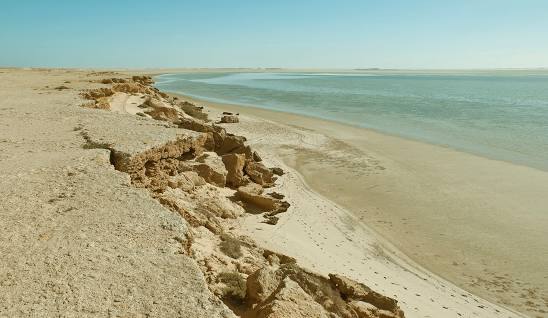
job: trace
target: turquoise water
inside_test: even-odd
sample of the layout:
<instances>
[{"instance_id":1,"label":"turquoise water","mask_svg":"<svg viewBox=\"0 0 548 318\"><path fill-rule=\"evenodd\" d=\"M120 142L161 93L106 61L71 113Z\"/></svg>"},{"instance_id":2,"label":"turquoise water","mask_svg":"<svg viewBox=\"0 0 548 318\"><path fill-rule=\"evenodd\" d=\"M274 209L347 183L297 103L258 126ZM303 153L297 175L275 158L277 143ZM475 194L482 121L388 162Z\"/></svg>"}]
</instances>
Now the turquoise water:
<instances>
[{"instance_id":1,"label":"turquoise water","mask_svg":"<svg viewBox=\"0 0 548 318\"><path fill-rule=\"evenodd\" d=\"M357 74L283 73L191 73L167 74L156 77L156 86L161 89L213 101L231 103L302 114L341 122L404 137L441 145L491 158L514 162L548 171L548 72L508 72L472 72L468 74L433 73L400 73L374 72Z\"/></svg>"}]
</instances>

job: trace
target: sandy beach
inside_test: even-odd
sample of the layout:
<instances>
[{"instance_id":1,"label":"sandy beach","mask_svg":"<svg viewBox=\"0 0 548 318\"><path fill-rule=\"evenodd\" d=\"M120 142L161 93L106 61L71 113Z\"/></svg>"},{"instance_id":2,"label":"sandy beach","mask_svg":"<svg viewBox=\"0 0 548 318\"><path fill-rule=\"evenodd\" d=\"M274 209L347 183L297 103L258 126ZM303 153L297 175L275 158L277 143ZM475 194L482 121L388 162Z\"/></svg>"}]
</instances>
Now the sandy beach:
<instances>
[{"instance_id":1,"label":"sandy beach","mask_svg":"<svg viewBox=\"0 0 548 318\"><path fill-rule=\"evenodd\" d=\"M546 271L548 267L547 214L548 173L538 170L505 162L487 159L446 148L390 136L372 131L308 117L254 108L200 101L195 101L214 110L239 113L243 119L239 125L229 126L231 131L248 136L251 144L265 153L271 153L270 158L295 170L311 190L326 198L323 202L296 209L282 229L255 228L253 223L243 224L247 229L274 247L304 256L317 266L318 255L325 255L322 266L347 267L346 271L358 276L370 269L371 263L360 263L360 253L365 253L367 243L355 241L363 225L367 228L362 237L369 237L366 230L373 230L393 252L401 251L413 261L407 263L416 264L481 297L535 317L542 317L548 311L548 280ZM405 297L406 290L394 287L393 280L384 291L408 302L422 299L411 292ZM325 237L337 229L325 229L335 221L322 221L318 214L330 215L339 222L334 228L344 227L338 242ZM419 316L437 316L432 312L426 314L419 305ZM461 297L458 292L450 292L447 298ZM271 240L285 235L287 241ZM483 318L485 313L475 311ZM394 277L392 272L383 276ZM298 199L305 203L311 199ZM407 288L415 285L409 281ZM344 210L351 213L345 217Z\"/></svg>"}]
</instances>

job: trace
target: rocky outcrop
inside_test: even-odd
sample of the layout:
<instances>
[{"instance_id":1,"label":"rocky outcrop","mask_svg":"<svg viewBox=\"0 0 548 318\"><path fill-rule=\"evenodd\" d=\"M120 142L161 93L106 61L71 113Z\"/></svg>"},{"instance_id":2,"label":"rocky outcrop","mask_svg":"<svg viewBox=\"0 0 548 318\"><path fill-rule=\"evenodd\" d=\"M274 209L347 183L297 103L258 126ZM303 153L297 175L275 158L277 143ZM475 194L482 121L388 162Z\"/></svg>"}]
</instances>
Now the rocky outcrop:
<instances>
[{"instance_id":1,"label":"rocky outcrop","mask_svg":"<svg viewBox=\"0 0 548 318\"><path fill-rule=\"evenodd\" d=\"M245 203L254 207L261 211L274 211L277 207L277 200L273 198L266 196L262 195L263 189L260 185L253 183L247 184L249 185L239 187L236 194L239 199Z\"/></svg>"},{"instance_id":2,"label":"rocky outcrop","mask_svg":"<svg viewBox=\"0 0 548 318\"><path fill-rule=\"evenodd\" d=\"M133 78L132 82L113 85L125 85L124 90L148 95L145 106L156 110L155 118L167 123L164 129L173 137L167 142L160 143L157 132L146 135L140 140L131 135L114 136L110 139L102 138L83 130L82 135L90 147L110 149L111 155L110 161L117 170L128 173L133 186L147 189L150 195L168 209L180 215L192 228L187 239L176 239L183 247L184 253L195 260L202 272L210 290L239 316L252 318L303 317L357 318L366 317L385 317L401 318L403 314L393 299L380 295L364 285L339 275L322 276L303 269L292 258L261 248L251 238L237 234L235 220L246 212L263 214L268 224L275 224L278 220L277 214L287 211L290 204L282 200L284 196L275 192L264 194L264 188L273 186L276 179L274 172L284 173L270 168L259 162L261 158L247 145L245 137L229 134L221 127L206 122L180 110L174 102L148 86L148 78ZM164 113L163 108L175 109ZM226 184L236 189L228 189Z\"/></svg>"},{"instance_id":3,"label":"rocky outcrop","mask_svg":"<svg viewBox=\"0 0 548 318\"><path fill-rule=\"evenodd\" d=\"M139 83L143 85L150 85L154 83L152 77L148 76L132 76L132 81Z\"/></svg>"},{"instance_id":4,"label":"rocky outcrop","mask_svg":"<svg viewBox=\"0 0 548 318\"><path fill-rule=\"evenodd\" d=\"M207 182L222 187L226 186L227 173L228 173L224 163L223 164L223 159L213 152L207 152L202 154L202 155L195 159L195 163L192 164L193 169Z\"/></svg>"},{"instance_id":5,"label":"rocky outcrop","mask_svg":"<svg viewBox=\"0 0 548 318\"><path fill-rule=\"evenodd\" d=\"M246 159L244 154L238 154L234 153L232 154L227 154L222 156L222 159L227 171L227 176L226 178L227 184L233 187L238 187L247 184L248 182L244 175L244 168Z\"/></svg>"},{"instance_id":6,"label":"rocky outcrop","mask_svg":"<svg viewBox=\"0 0 548 318\"><path fill-rule=\"evenodd\" d=\"M131 82L127 82L125 83L119 83L112 86L113 91L120 92L122 92L130 94L140 94L155 95L155 93L153 89L147 86L145 86L139 83Z\"/></svg>"},{"instance_id":7,"label":"rocky outcrop","mask_svg":"<svg viewBox=\"0 0 548 318\"><path fill-rule=\"evenodd\" d=\"M160 120L173 122L179 119L179 113L177 109L170 105L157 99L152 97L148 97L145 101L140 107L145 108L144 113L150 116L155 119Z\"/></svg>"},{"instance_id":8,"label":"rocky outcrop","mask_svg":"<svg viewBox=\"0 0 548 318\"><path fill-rule=\"evenodd\" d=\"M274 168L271 168L272 173L276 175L281 176L285 173L284 172L281 168L277 167L272 167Z\"/></svg>"},{"instance_id":9,"label":"rocky outcrop","mask_svg":"<svg viewBox=\"0 0 548 318\"><path fill-rule=\"evenodd\" d=\"M178 103L178 106L188 115L196 119L203 121L208 121L208 114L203 112L203 107L197 106L187 101L183 101Z\"/></svg>"},{"instance_id":10,"label":"rocky outcrop","mask_svg":"<svg viewBox=\"0 0 548 318\"><path fill-rule=\"evenodd\" d=\"M270 263L248 276L247 281L247 301L249 302L248 317L357 317L394 317L404 317L395 300L375 293L365 286L342 276L332 275L328 278L307 271L298 266L295 262L281 263L277 256L273 255L269 258Z\"/></svg>"},{"instance_id":11,"label":"rocky outcrop","mask_svg":"<svg viewBox=\"0 0 548 318\"><path fill-rule=\"evenodd\" d=\"M235 115L224 115L223 117L222 115L220 122L223 123L238 123L239 121L239 117Z\"/></svg>"},{"instance_id":12,"label":"rocky outcrop","mask_svg":"<svg viewBox=\"0 0 548 318\"><path fill-rule=\"evenodd\" d=\"M351 300L352 307L356 307L356 311L362 311L369 314L364 317L374 316L376 314L382 317L400 317L404 314L400 311L396 300L382 295L372 290L366 286L341 275L331 274L329 276L330 281L335 288L337 288L343 298Z\"/></svg>"},{"instance_id":13,"label":"rocky outcrop","mask_svg":"<svg viewBox=\"0 0 548 318\"><path fill-rule=\"evenodd\" d=\"M310 317L323 318L328 318L332 317L319 303L315 302L312 296L308 294L295 282L288 278L287 278L282 281L280 285L275 287L280 289L276 293L272 294L272 299L260 307L255 314L257 317L272 318L306 318Z\"/></svg>"},{"instance_id":14,"label":"rocky outcrop","mask_svg":"<svg viewBox=\"0 0 548 318\"><path fill-rule=\"evenodd\" d=\"M100 83L105 84L121 83L125 83L129 81L128 80L121 78L107 78L99 81Z\"/></svg>"},{"instance_id":15,"label":"rocky outcrop","mask_svg":"<svg viewBox=\"0 0 548 318\"><path fill-rule=\"evenodd\" d=\"M267 187L273 186L275 179L273 172L261 163L250 160L247 160L245 167L245 171L248 176L256 183L262 186Z\"/></svg>"}]
</instances>

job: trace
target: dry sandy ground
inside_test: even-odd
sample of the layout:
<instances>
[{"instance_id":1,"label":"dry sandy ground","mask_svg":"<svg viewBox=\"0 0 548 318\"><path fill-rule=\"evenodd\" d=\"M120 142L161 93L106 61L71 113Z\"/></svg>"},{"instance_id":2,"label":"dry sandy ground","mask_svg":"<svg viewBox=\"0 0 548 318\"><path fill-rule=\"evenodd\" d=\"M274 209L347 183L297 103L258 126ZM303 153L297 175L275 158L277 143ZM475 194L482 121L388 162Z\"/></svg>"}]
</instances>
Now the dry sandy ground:
<instances>
[{"instance_id":1,"label":"dry sandy ground","mask_svg":"<svg viewBox=\"0 0 548 318\"><path fill-rule=\"evenodd\" d=\"M109 151L102 149L87 149L81 130L115 139L129 149L136 149L145 142L162 143L172 139L174 132L137 117L117 114L80 107L82 100L78 95L79 89L92 86L88 72L33 70L0 70L0 210L0 316L7 317L233 317L232 312L210 292L195 261L182 253L181 239L185 238L188 228L182 219L153 200L147 192L130 186L129 176L113 169L109 161ZM56 90L59 85L69 89Z\"/></svg>"},{"instance_id":2,"label":"dry sandy ground","mask_svg":"<svg viewBox=\"0 0 548 318\"><path fill-rule=\"evenodd\" d=\"M249 137L250 145L259 150L274 165L284 164L294 169L284 179L278 190L291 198L292 207L276 227L258 226L251 217L241 226L265 244L303 260L304 264L322 272L339 271L367 284L376 286L381 292L399 299L407 317L508 317L516 316L420 269L425 267L477 295L536 317L542 317L547 314L548 266L547 208L548 174L537 170L473 156L448 149L383 135L370 131L304 117L231 105L200 102L216 112L223 110L241 113L241 124L225 125L230 131ZM386 246L396 255L384 257ZM369 228L389 240L380 239Z\"/></svg>"}]
</instances>

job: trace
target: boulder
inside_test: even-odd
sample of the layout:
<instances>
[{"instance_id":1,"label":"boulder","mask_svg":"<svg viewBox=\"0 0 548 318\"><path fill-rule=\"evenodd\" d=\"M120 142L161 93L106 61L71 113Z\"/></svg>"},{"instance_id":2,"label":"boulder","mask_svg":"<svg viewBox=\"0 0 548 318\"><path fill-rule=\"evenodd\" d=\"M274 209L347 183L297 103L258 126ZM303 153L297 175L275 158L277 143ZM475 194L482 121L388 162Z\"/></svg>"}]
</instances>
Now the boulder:
<instances>
[{"instance_id":1,"label":"boulder","mask_svg":"<svg viewBox=\"0 0 548 318\"><path fill-rule=\"evenodd\" d=\"M236 194L239 199L245 203L250 204L254 206L263 211L271 211L277 209L277 200L273 198L262 195L263 188L257 184L253 183L249 183L248 185L239 187Z\"/></svg>"},{"instance_id":2,"label":"boulder","mask_svg":"<svg viewBox=\"0 0 548 318\"><path fill-rule=\"evenodd\" d=\"M205 124L202 120L191 117L180 117L176 124L178 124L179 128L181 128L199 132L203 132L210 133L216 132L216 130L210 125Z\"/></svg>"},{"instance_id":3,"label":"boulder","mask_svg":"<svg viewBox=\"0 0 548 318\"><path fill-rule=\"evenodd\" d=\"M191 226L196 227L204 226L205 227L214 233L222 233L222 227L220 223L213 214L206 210L202 209L195 209L189 195L184 193L179 189L168 189L162 193L158 194L157 198L161 204L173 211L179 213Z\"/></svg>"},{"instance_id":4,"label":"boulder","mask_svg":"<svg viewBox=\"0 0 548 318\"><path fill-rule=\"evenodd\" d=\"M226 154L221 157L227 171L227 175L226 180L227 184L231 186L236 187L243 185L245 185L247 180L244 176L243 170L245 165L245 159L246 161L245 155L241 154L237 154Z\"/></svg>"},{"instance_id":5,"label":"boulder","mask_svg":"<svg viewBox=\"0 0 548 318\"><path fill-rule=\"evenodd\" d=\"M256 317L273 318L328 318L332 317L328 311L327 311L308 294L295 282L288 278L287 278L282 281L282 286L273 299L259 309Z\"/></svg>"},{"instance_id":6,"label":"boulder","mask_svg":"<svg viewBox=\"0 0 548 318\"><path fill-rule=\"evenodd\" d=\"M239 121L239 120L238 116L234 115L224 115L223 117L222 115L220 122L223 123L238 123Z\"/></svg>"},{"instance_id":7,"label":"boulder","mask_svg":"<svg viewBox=\"0 0 548 318\"><path fill-rule=\"evenodd\" d=\"M377 317L378 315L378 308L377 308L373 305L365 302L359 301L351 301L349 304L352 309L356 312L358 318L364 318Z\"/></svg>"},{"instance_id":8,"label":"boulder","mask_svg":"<svg viewBox=\"0 0 548 318\"><path fill-rule=\"evenodd\" d=\"M216 140L216 147L217 145L216 152L220 155L235 152L238 150L245 148L245 144L246 138L242 136L238 136L231 134L226 133L225 134L223 130L221 133L218 133L218 140ZM243 152L237 151L241 154Z\"/></svg>"},{"instance_id":9,"label":"boulder","mask_svg":"<svg viewBox=\"0 0 548 318\"><path fill-rule=\"evenodd\" d=\"M234 219L245 213L244 209L229 199L218 193L213 194L215 195L201 196L199 200L197 207L197 211L203 211L205 210L217 216L225 219L228 218Z\"/></svg>"},{"instance_id":10,"label":"boulder","mask_svg":"<svg viewBox=\"0 0 548 318\"><path fill-rule=\"evenodd\" d=\"M258 303L263 302L269 298L277 289L283 278L277 270L276 272L276 268L269 266L265 266L248 276L247 283L247 295L252 302Z\"/></svg>"},{"instance_id":11,"label":"boulder","mask_svg":"<svg viewBox=\"0 0 548 318\"><path fill-rule=\"evenodd\" d=\"M201 186L206 184L206 181L201 177L194 171L185 171L180 174L186 175L184 176L189 179L193 183L195 187Z\"/></svg>"},{"instance_id":12,"label":"boulder","mask_svg":"<svg viewBox=\"0 0 548 318\"><path fill-rule=\"evenodd\" d=\"M245 167L245 171L252 181L263 186L272 186L275 180L273 177L272 171L266 167L261 163L250 160L247 160Z\"/></svg>"},{"instance_id":13,"label":"boulder","mask_svg":"<svg viewBox=\"0 0 548 318\"><path fill-rule=\"evenodd\" d=\"M271 170L273 174L280 176L281 176L285 173L284 172L281 168L277 167L274 167L269 170Z\"/></svg>"},{"instance_id":14,"label":"boulder","mask_svg":"<svg viewBox=\"0 0 548 318\"><path fill-rule=\"evenodd\" d=\"M227 171L223 162L221 158L216 154L212 152L205 152L204 154L196 159L196 163L192 164L193 170L197 172L199 176L203 178L206 182L222 187L226 186L226 181Z\"/></svg>"},{"instance_id":15,"label":"boulder","mask_svg":"<svg viewBox=\"0 0 548 318\"><path fill-rule=\"evenodd\" d=\"M179 188L186 192L192 191L196 186L200 186L206 184L205 180L201 177L194 171L185 171L181 173L169 178L168 185L172 188Z\"/></svg>"},{"instance_id":16,"label":"boulder","mask_svg":"<svg viewBox=\"0 0 548 318\"><path fill-rule=\"evenodd\" d=\"M399 317L400 310L397 304L397 300L391 298L378 293L372 290L368 287L362 284L341 275L335 274L329 274L329 278L334 287L339 290L345 299L349 299L366 302L381 310L384 310L396 314L395 317ZM401 313L402 317L403 313Z\"/></svg>"},{"instance_id":17,"label":"boulder","mask_svg":"<svg viewBox=\"0 0 548 318\"><path fill-rule=\"evenodd\" d=\"M267 195L269 195L276 199L280 199L280 200L284 198L286 196L282 194L277 192L272 192Z\"/></svg>"}]
</instances>

